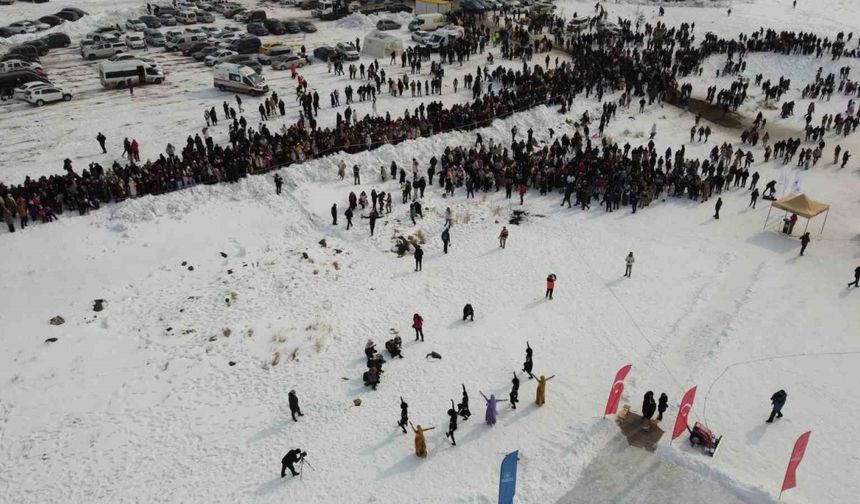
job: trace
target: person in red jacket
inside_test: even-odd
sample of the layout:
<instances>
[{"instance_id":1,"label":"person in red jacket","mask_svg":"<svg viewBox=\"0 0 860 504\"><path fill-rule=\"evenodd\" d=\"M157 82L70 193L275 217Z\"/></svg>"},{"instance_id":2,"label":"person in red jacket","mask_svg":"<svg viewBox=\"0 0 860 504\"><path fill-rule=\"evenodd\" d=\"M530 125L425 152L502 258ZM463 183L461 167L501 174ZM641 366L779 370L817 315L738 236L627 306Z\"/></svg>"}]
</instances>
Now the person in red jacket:
<instances>
[{"instance_id":1,"label":"person in red jacket","mask_svg":"<svg viewBox=\"0 0 860 504\"><path fill-rule=\"evenodd\" d=\"M556 278L557 278L555 274L550 274L547 278L547 288L545 298L552 299Z\"/></svg>"},{"instance_id":2,"label":"person in red jacket","mask_svg":"<svg viewBox=\"0 0 860 504\"><path fill-rule=\"evenodd\" d=\"M520 198L520 204L523 205L523 200L524 196L527 191L527 188L525 184L521 183L518 189L518 193Z\"/></svg>"},{"instance_id":3,"label":"person in red jacket","mask_svg":"<svg viewBox=\"0 0 860 504\"><path fill-rule=\"evenodd\" d=\"M415 336L416 334L415 340L418 341L420 336L420 341L424 342L423 325L423 319L417 312L413 316L413 324L412 326L415 330Z\"/></svg>"}]
</instances>

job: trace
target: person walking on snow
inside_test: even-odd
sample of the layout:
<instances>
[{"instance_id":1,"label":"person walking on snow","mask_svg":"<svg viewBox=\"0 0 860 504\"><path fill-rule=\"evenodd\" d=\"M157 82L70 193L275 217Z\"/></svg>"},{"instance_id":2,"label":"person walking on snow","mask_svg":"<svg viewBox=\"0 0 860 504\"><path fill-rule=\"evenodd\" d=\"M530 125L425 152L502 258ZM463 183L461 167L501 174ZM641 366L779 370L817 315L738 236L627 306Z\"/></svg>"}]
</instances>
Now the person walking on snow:
<instances>
[{"instance_id":1,"label":"person walking on snow","mask_svg":"<svg viewBox=\"0 0 860 504\"><path fill-rule=\"evenodd\" d=\"M518 194L520 198L520 204L523 205L524 203L524 196L527 192L527 188L525 184L521 183L518 189Z\"/></svg>"},{"instance_id":2,"label":"person walking on snow","mask_svg":"<svg viewBox=\"0 0 860 504\"><path fill-rule=\"evenodd\" d=\"M854 271L854 281L848 284L848 287L855 286L853 287L858 287L858 284L860 284L860 266L858 266Z\"/></svg>"},{"instance_id":3,"label":"person walking on snow","mask_svg":"<svg viewBox=\"0 0 860 504\"><path fill-rule=\"evenodd\" d=\"M467 317L469 320L474 321L474 311L472 305L467 303L464 307L463 310L463 321L467 321Z\"/></svg>"},{"instance_id":4,"label":"person walking on snow","mask_svg":"<svg viewBox=\"0 0 860 504\"><path fill-rule=\"evenodd\" d=\"M331 214L333 222L332 225L336 226L337 224L337 207L336 203L334 203L331 208Z\"/></svg>"},{"instance_id":5,"label":"person walking on snow","mask_svg":"<svg viewBox=\"0 0 860 504\"><path fill-rule=\"evenodd\" d=\"M662 421L664 412L668 409L668 398L665 393L661 393L658 403L657 410L658 411L657 422Z\"/></svg>"},{"instance_id":6,"label":"person walking on snow","mask_svg":"<svg viewBox=\"0 0 860 504\"><path fill-rule=\"evenodd\" d=\"M547 283L547 288L545 298L552 300L555 284L556 278L557 278L555 274L549 274L546 281Z\"/></svg>"},{"instance_id":7,"label":"person walking on snow","mask_svg":"<svg viewBox=\"0 0 860 504\"><path fill-rule=\"evenodd\" d=\"M513 410L516 409L516 403L519 402L518 399L519 380L515 371L514 373L513 371L512 388L509 395L510 402Z\"/></svg>"},{"instance_id":8,"label":"person walking on snow","mask_svg":"<svg viewBox=\"0 0 860 504\"><path fill-rule=\"evenodd\" d=\"M296 414L297 416L304 416L300 409L298 399L295 390L291 390L288 394L289 407L293 421L297 422Z\"/></svg>"},{"instance_id":9,"label":"person walking on snow","mask_svg":"<svg viewBox=\"0 0 860 504\"><path fill-rule=\"evenodd\" d=\"M501 248L505 249L506 245L506 241L508 237L509 233L505 225L503 228L499 236L500 249Z\"/></svg>"},{"instance_id":10,"label":"person walking on snow","mask_svg":"<svg viewBox=\"0 0 860 504\"><path fill-rule=\"evenodd\" d=\"M408 422L408 405L403 399L401 395L400 400L401 400L400 407L401 410L400 419L397 425L401 428L403 433L407 433L406 426Z\"/></svg>"},{"instance_id":11,"label":"person walking on snow","mask_svg":"<svg viewBox=\"0 0 860 504\"><path fill-rule=\"evenodd\" d=\"M423 326L423 319L417 312L413 316L413 322L412 326L415 331L415 341L418 341L420 336L420 341L422 342L424 341Z\"/></svg>"},{"instance_id":12,"label":"person walking on snow","mask_svg":"<svg viewBox=\"0 0 860 504\"><path fill-rule=\"evenodd\" d=\"M781 411L787 399L787 393L782 389L775 393L771 396L772 408L771 413L769 417L766 421L766 423L772 423L775 417L778 418L784 417Z\"/></svg>"},{"instance_id":13,"label":"person walking on snow","mask_svg":"<svg viewBox=\"0 0 860 504\"><path fill-rule=\"evenodd\" d=\"M547 382L555 377L555 375L548 377L541 375L538 381L536 392L536 403L539 407L545 405L546 387Z\"/></svg>"},{"instance_id":14,"label":"person walking on snow","mask_svg":"<svg viewBox=\"0 0 860 504\"><path fill-rule=\"evenodd\" d=\"M283 181L283 177L279 174L275 174L274 179L274 180L276 187L276 195L280 195L282 191Z\"/></svg>"},{"instance_id":15,"label":"person walking on snow","mask_svg":"<svg viewBox=\"0 0 860 504\"><path fill-rule=\"evenodd\" d=\"M631 277L632 271L632 267L635 261L632 251L631 251L625 259L626 267L624 276L629 277Z\"/></svg>"},{"instance_id":16,"label":"person walking on snow","mask_svg":"<svg viewBox=\"0 0 860 504\"><path fill-rule=\"evenodd\" d=\"M96 138L102 150L102 153L105 154L107 153L105 145L106 139L102 132L99 132Z\"/></svg>"},{"instance_id":17,"label":"person walking on snow","mask_svg":"<svg viewBox=\"0 0 860 504\"><path fill-rule=\"evenodd\" d=\"M374 235L375 226L376 222L380 217L376 209L373 209L369 216L362 216L361 218L365 219L369 219L370 229L370 236L373 237Z\"/></svg>"},{"instance_id":18,"label":"person walking on snow","mask_svg":"<svg viewBox=\"0 0 860 504\"><path fill-rule=\"evenodd\" d=\"M800 256L803 256L806 249L811 240L809 232L805 232L800 238L801 244Z\"/></svg>"},{"instance_id":19,"label":"person walking on snow","mask_svg":"<svg viewBox=\"0 0 860 504\"><path fill-rule=\"evenodd\" d=\"M448 249L450 241L450 236L449 227L446 227L443 231L441 235L441 238L443 242L443 251L446 255L448 253Z\"/></svg>"},{"instance_id":20,"label":"person walking on snow","mask_svg":"<svg viewBox=\"0 0 860 504\"><path fill-rule=\"evenodd\" d=\"M720 196L718 199L715 205L715 213L713 217L715 219L719 220L719 212L723 204Z\"/></svg>"},{"instance_id":21,"label":"person walking on snow","mask_svg":"<svg viewBox=\"0 0 860 504\"><path fill-rule=\"evenodd\" d=\"M749 203L748 208L751 207L754 209L758 198L760 193L759 193L758 189L753 189L751 196L750 205Z\"/></svg>"},{"instance_id":22,"label":"person walking on snow","mask_svg":"<svg viewBox=\"0 0 860 504\"><path fill-rule=\"evenodd\" d=\"M495 398L495 395L491 394L489 399L481 392L480 392L483 398L485 399L487 407L485 415L485 423L488 425L495 425L497 418L498 413L497 410L497 403L502 402L507 402L507 400L500 400Z\"/></svg>"}]
</instances>

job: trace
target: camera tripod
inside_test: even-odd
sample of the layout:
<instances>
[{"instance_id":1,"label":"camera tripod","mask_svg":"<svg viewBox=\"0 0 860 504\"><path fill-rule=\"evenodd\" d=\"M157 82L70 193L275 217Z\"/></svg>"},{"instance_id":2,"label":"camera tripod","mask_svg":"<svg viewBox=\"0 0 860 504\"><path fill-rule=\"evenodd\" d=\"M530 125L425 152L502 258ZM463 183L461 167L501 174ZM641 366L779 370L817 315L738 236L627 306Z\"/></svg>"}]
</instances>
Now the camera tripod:
<instances>
[{"instance_id":1,"label":"camera tripod","mask_svg":"<svg viewBox=\"0 0 860 504\"><path fill-rule=\"evenodd\" d=\"M308 462L304 456L300 459L299 466L300 480L302 480L303 472L304 465L307 463L307 464L312 470L316 469Z\"/></svg>"}]
</instances>

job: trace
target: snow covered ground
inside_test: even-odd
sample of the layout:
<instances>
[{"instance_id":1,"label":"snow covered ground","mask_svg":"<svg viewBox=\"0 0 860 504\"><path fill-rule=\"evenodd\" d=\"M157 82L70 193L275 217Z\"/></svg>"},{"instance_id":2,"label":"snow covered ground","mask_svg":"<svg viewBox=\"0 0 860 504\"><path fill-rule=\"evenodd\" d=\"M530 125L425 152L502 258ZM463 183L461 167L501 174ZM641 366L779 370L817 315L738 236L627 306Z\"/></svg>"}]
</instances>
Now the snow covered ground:
<instances>
[{"instance_id":1,"label":"snow covered ground","mask_svg":"<svg viewBox=\"0 0 860 504\"><path fill-rule=\"evenodd\" d=\"M344 207L349 190L397 189L375 176L380 165L426 162L448 146L472 144L476 134L454 132L353 155L333 156L284 170L285 193L276 197L271 175L127 201L92 213L0 237L7 262L0 281L0 501L14 503L71 502L350 502L488 503L496 501L498 465L506 452L521 450L517 503L652 502L766 503L775 501L792 445L801 432L814 431L795 489L782 498L795 503L852 502L860 489L852 420L860 411L848 385L858 380L858 290L844 289L860 259L858 140L839 141L856 155L844 170L832 164L832 146L817 167L801 174L790 165L786 180L801 176L804 193L833 205L823 236L812 222L813 243L801 259L797 240L763 227L767 204L749 209L747 190L725 192L721 220L712 220L713 204L670 198L635 213L567 210L556 197L525 196L526 220L511 230L507 249L499 250L496 237L518 204L499 193L444 199L435 187L425 194L425 218L413 227L403 204L379 224L372 239L363 219L350 231L330 225L329 206ZM119 154L122 136L138 137L146 157L202 128L201 108L231 98L212 89L208 70L174 55L155 55L172 68L168 83L127 92L101 90L95 71L70 48L45 58L46 70L77 90L77 100L38 110L15 102L0 104L0 181L16 183L25 176L59 172L65 156L81 169L91 160L107 163ZM685 388L700 386L692 418L726 436L716 459L707 458L680 440L651 454L626 446L612 420L600 417L614 372L625 363L634 364L622 402L638 410L645 390L669 393L668 431ZM765 27L812 30L828 35L860 28L857 2L827 0L819 3L766 0L708 8L666 6L666 24L690 21L724 35ZM688 144L692 115L668 107L619 111L606 134L635 146L645 142L652 123L658 124L658 151L685 144L690 155L704 156L718 142L738 143L738 132L716 127L708 144ZM498 425L483 425L480 392L506 397L512 372L521 368L526 340L533 346L536 374L555 375L544 408L533 405L534 384L523 378L517 411L503 404ZM749 56L747 75L790 76L798 109L806 110L799 94L821 65L828 71L849 64L856 79L860 64L764 54ZM548 128L570 132L569 120L600 105L582 97L566 117L544 107L522 113L479 132L505 142L513 125L546 141ZM368 391L361 384L364 341L373 339L379 348L394 330L404 336L406 359L389 362L378 391ZM429 236L424 272L414 273L412 259L391 254L392 236L420 231ZM396 428L400 395L408 402L412 422L437 428L428 434L428 459L414 457L412 438ZM456 448L443 437L450 398L458 400L462 383L469 389L474 417L460 424ZM321 124L334 123L327 91L347 85L317 65L304 71L326 105ZM362 36L368 26L320 22L320 32L308 36L307 46ZM293 446L308 450L310 464L302 479L279 479L279 459ZM80 2L102 20L124 17L135 2ZM732 79L713 77L722 60L713 57L693 82L697 97L713 82L726 87ZM782 387L789 393L784 419L765 427L770 395ZM610 3L609 15L656 17L652 4ZM802 117L779 121L776 111L764 111L770 126L784 136L801 132ZM446 206L456 214L450 254L442 254L439 236ZM18 2L0 13L8 21L58 7ZM336 162L363 167L360 189L336 178ZM762 148L753 150L763 183L782 175L782 164L763 162ZM395 115L419 100L382 96L378 109ZM296 388L305 414L299 423L290 421L285 395ZM412 343L410 324L415 311L425 318L426 343ZM291 96L292 84L286 73L266 72L281 95ZM552 271L559 277L554 301L543 300L544 278ZM817 111L836 112L848 101L836 94L831 102L816 102ZM96 131L105 132L114 152L97 156ZM593 2L562 2L566 13L591 11ZM637 255L632 278L622 278L626 252ZM476 307L475 323L459 321L465 302ZM754 118L758 98L754 95L741 113ZM93 313L94 299L107 299L107 309ZM446 103L470 98L447 90ZM67 319L61 327L47 324L55 314ZM484 63L473 58L462 74ZM433 349L443 360L423 359Z\"/></svg>"}]
</instances>

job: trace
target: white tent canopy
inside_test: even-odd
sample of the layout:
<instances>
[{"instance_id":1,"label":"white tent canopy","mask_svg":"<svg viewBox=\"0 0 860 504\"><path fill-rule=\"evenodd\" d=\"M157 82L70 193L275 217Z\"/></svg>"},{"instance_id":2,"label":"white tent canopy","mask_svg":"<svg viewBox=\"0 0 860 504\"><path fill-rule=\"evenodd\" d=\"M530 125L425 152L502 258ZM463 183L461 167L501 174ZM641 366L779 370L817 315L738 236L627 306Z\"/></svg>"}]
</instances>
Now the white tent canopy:
<instances>
[{"instance_id":1,"label":"white tent canopy","mask_svg":"<svg viewBox=\"0 0 860 504\"><path fill-rule=\"evenodd\" d=\"M373 31L364 38L363 48L363 52L368 55L377 58L390 58L393 52L400 54L404 52L403 44L401 39L390 34L378 31Z\"/></svg>"}]
</instances>

